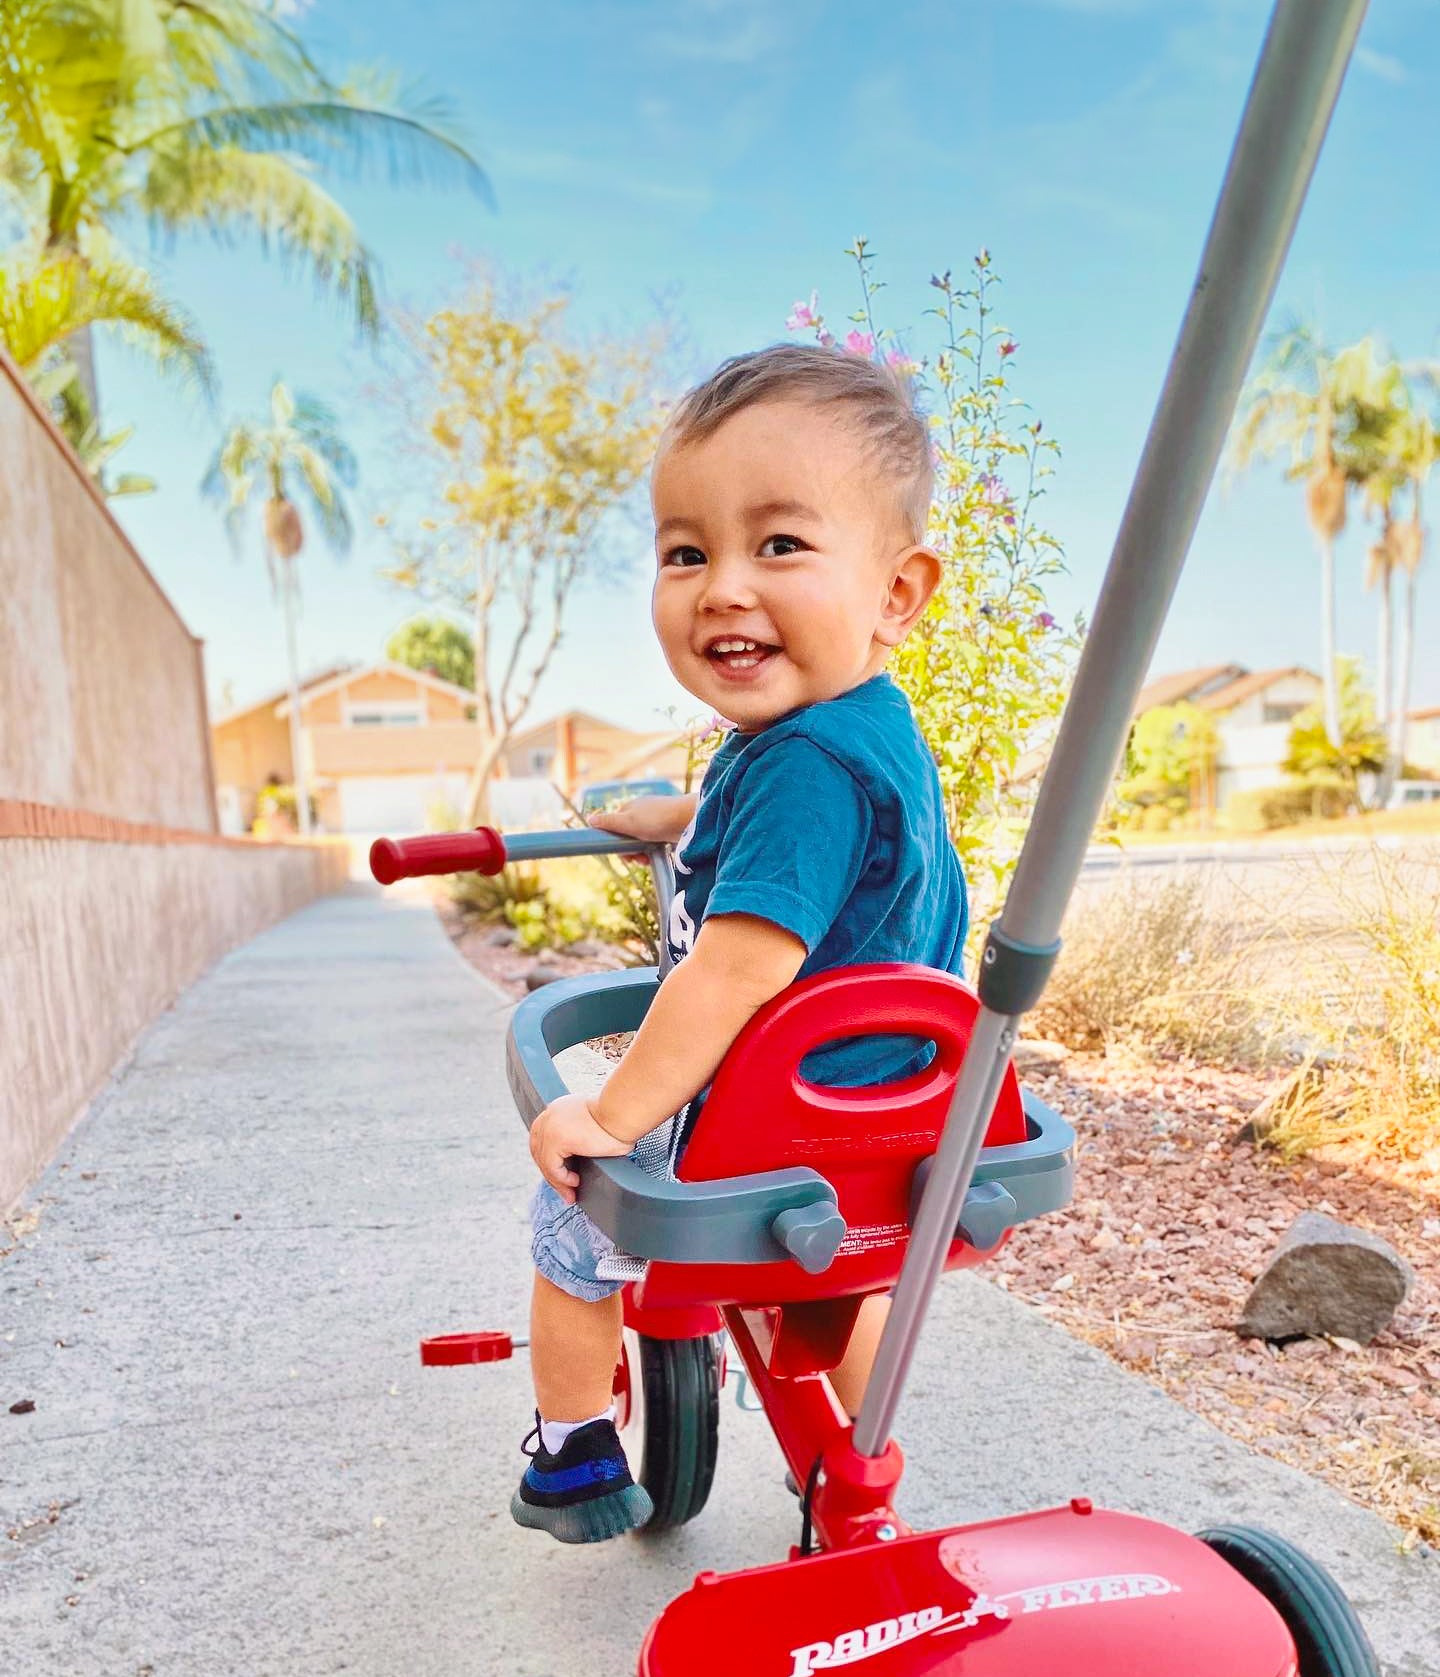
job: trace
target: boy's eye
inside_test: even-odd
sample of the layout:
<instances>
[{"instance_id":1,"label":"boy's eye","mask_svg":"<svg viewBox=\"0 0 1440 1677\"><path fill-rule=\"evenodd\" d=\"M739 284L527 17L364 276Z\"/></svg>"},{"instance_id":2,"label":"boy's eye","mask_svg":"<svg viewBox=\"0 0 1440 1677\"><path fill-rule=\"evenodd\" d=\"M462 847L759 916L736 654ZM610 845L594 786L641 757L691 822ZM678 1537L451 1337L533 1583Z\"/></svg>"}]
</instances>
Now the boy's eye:
<instances>
[{"instance_id":1,"label":"boy's eye","mask_svg":"<svg viewBox=\"0 0 1440 1677\"><path fill-rule=\"evenodd\" d=\"M784 557L804 550L805 544L797 538L782 534L776 534L767 539L760 549L760 557Z\"/></svg>"},{"instance_id":2,"label":"boy's eye","mask_svg":"<svg viewBox=\"0 0 1440 1677\"><path fill-rule=\"evenodd\" d=\"M663 564L668 567L693 567L707 564L706 555L696 547L683 545L668 550L663 558Z\"/></svg>"}]
</instances>

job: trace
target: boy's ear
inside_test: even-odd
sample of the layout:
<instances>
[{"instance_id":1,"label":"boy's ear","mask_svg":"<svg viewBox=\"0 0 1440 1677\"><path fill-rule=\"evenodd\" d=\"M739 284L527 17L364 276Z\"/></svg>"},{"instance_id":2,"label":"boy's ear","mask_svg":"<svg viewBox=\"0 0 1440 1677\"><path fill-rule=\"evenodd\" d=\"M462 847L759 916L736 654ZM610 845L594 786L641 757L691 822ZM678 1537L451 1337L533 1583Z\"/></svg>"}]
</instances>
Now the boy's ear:
<instances>
[{"instance_id":1,"label":"boy's ear","mask_svg":"<svg viewBox=\"0 0 1440 1677\"><path fill-rule=\"evenodd\" d=\"M917 545L906 550L895 563L889 589L874 637L886 646L895 647L901 644L932 599L942 577L942 562L936 553L928 547Z\"/></svg>"}]
</instances>

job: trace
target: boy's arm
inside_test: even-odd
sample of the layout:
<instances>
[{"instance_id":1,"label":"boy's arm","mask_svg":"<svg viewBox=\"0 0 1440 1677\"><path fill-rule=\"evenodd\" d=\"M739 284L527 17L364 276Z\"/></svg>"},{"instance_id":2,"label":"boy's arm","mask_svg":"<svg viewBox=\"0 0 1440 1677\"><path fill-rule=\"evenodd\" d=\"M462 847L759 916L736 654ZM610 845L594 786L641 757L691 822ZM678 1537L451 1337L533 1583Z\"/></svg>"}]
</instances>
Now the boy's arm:
<instances>
[{"instance_id":1,"label":"boy's arm","mask_svg":"<svg viewBox=\"0 0 1440 1677\"><path fill-rule=\"evenodd\" d=\"M570 1096L552 1104L535 1120L530 1133L532 1155L545 1178L569 1201L579 1177L564 1164L567 1156L614 1157L628 1154L636 1142L680 1109L710 1081L733 1042L757 1011L793 981L807 955L803 939L766 919L747 914L724 914L705 919L692 952L669 973L630 1047L597 1098Z\"/></svg>"}]
</instances>

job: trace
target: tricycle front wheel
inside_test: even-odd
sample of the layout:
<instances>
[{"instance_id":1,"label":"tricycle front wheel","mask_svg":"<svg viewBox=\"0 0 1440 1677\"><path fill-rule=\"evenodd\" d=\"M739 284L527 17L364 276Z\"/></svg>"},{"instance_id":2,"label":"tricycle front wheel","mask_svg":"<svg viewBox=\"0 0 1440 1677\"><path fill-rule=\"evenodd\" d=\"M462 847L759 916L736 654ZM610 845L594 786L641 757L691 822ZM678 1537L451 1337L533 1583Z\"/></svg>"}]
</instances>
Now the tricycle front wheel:
<instances>
[{"instance_id":1,"label":"tricycle front wheel","mask_svg":"<svg viewBox=\"0 0 1440 1677\"><path fill-rule=\"evenodd\" d=\"M657 1340L626 1327L615 1387L618 1429L634 1476L654 1502L654 1514L643 1529L651 1533L683 1525L701 1512L708 1498L717 1461L720 1364L716 1337L708 1335L678 1340Z\"/></svg>"},{"instance_id":2,"label":"tricycle front wheel","mask_svg":"<svg viewBox=\"0 0 1440 1677\"><path fill-rule=\"evenodd\" d=\"M1300 1677L1379 1677L1379 1667L1368 1639L1352 1606L1329 1573L1294 1544L1263 1527L1226 1524L1197 1533L1200 1539L1223 1558L1270 1602L1290 1630L1298 1656Z\"/></svg>"}]
</instances>

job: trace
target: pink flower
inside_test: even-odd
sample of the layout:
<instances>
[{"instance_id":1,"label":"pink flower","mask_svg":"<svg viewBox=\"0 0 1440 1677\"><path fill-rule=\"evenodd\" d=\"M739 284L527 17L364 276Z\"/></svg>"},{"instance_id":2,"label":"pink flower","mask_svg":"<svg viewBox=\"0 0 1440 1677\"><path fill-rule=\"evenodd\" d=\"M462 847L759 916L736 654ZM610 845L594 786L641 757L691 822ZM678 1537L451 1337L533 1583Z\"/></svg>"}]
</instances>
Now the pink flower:
<instances>
[{"instance_id":1,"label":"pink flower","mask_svg":"<svg viewBox=\"0 0 1440 1677\"><path fill-rule=\"evenodd\" d=\"M801 301L797 301L786 321L787 329L793 332L817 326L820 320L817 291L812 290L808 303Z\"/></svg>"},{"instance_id":2,"label":"pink flower","mask_svg":"<svg viewBox=\"0 0 1440 1677\"><path fill-rule=\"evenodd\" d=\"M1002 358L1008 357L1017 351L1018 345L1012 340L1008 339L1000 345L999 353Z\"/></svg>"},{"instance_id":3,"label":"pink flower","mask_svg":"<svg viewBox=\"0 0 1440 1677\"><path fill-rule=\"evenodd\" d=\"M903 374L909 375L917 371L917 363L910 358L907 353L900 349L891 347L885 354L885 362L887 366Z\"/></svg>"},{"instance_id":4,"label":"pink flower","mask_svg":"<svg viewBox=\"0 0 1440 1677\"><path fill-rule=\"evenodd\" d=\"M817 335L818 341L821 347L828 348L834 347L836 341L833 335L827 330L821 329Z\"/></svg>"},{"instance_id":5,"label":"pink flower","mask_svg":"<svg viewBox=\"0 0 1440 1677\"><path fill-rule=\"evenodd\" d=\"M874 355L875 347L875 340L873 335L852 329L844 341L843 348L848 353L868 358Z\"/></svg>"},{"instance_id":6,"label":"pink flower","mask_svg":"<svg viewBox=\"0 0 1440 1677\"><path fill-rule=\"evenodd\" d=\"M979 480L982 500L992 506L1009 505L1009 495L1002 480L996 475L986 473Z\"/></svg>"}]
</instances>

